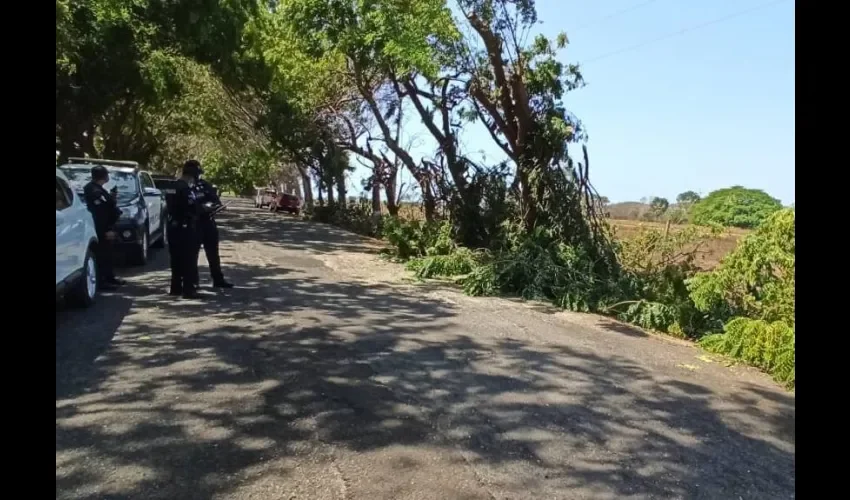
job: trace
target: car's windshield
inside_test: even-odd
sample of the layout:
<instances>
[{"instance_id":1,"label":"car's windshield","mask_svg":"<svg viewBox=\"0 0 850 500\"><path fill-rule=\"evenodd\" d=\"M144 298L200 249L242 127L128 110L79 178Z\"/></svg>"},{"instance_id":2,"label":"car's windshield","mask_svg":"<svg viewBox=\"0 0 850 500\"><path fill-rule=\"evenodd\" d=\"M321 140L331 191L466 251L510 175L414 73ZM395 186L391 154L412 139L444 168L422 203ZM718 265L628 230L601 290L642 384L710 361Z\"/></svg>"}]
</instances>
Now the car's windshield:
<instances>
[{"instance_id":1,"label":"car's windshield","mask_svg":"<svg viewBox=\"0 0 850 500\"><path fill-rule=\"evenodd\" d=\"M117 185L117 200L119 204L127 202L139 196L140 195L136 175L129 172L113 170L109 169L109 182L104 186L108 191ZM85 186L91 179L91 167L76 166L70 167L66 166L61 168L67 177L72 188L78 192L82 192Z\"/></svg>"}]
</instances>

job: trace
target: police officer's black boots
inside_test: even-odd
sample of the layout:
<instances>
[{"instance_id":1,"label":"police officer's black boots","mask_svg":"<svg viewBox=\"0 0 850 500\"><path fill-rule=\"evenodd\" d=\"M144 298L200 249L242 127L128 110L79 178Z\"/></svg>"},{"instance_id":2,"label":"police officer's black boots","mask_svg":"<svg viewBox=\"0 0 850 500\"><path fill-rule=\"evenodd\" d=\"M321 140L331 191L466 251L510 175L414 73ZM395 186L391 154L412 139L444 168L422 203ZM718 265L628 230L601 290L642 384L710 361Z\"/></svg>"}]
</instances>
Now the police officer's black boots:
<instances>
[{"instance_id":1,"label":"police officer's black boots","mask_svg":"<svg viewBox=\"0 0 850 500\"><path fill-rule=\"evenodd\" d=\"M169 296L181 296L183 293L182 286L179 280L172 279L169 292Z\"/></svg>"},{"instance_id":2,"label":"police officer's black boots","mask_svg":"<svg viewBox=\"0 0 850 500\"><path fill-rule=\"evenodd\" d=\"M228 282L222 278L222 279L214 281L213 286L213 287L218 288L233 288L234 286L232 283Z\"/></svg>"}]
</instances>

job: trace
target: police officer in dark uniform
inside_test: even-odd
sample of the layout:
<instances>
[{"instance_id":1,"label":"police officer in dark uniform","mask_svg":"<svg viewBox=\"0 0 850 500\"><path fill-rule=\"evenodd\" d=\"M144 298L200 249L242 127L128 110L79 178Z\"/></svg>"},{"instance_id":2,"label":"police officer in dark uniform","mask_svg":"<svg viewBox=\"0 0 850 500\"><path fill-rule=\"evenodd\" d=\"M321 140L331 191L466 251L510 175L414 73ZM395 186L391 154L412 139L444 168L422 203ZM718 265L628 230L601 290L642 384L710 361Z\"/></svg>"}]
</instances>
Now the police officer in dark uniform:
<instances>
[{"instance_id":1,"label":"police officer in dark uniform","mask_svg":"<svg viewBox=\"0 0 850 500\"><path fill-rule=\"evenodd\" d=\"M169 295L187 298L199 298L196 288L195 280L198 273L197 266L197 253L195 249L199 238L198 231L198 220L201 208L197 202L193 188L194 181L197 176L198 165L187 162L183 167L181 176L175 184L175 191L167 201L168 216L167 225L171 273L171 282Z\"/></svg>"},{"instance_id":2,"label":"police officer in dark uniform","mask_svg":"<svg viewBox=\"0 0 850 500\"><path fill-rule=\"evenodd\" d=\"M219 251L219 236L214 211L223 205L214 187L200 177L203 171L198 160L190 160L186 163L197 167L197 175L194 182L193 190L199 204L203 207L198 223L199 235L200 237L194 259L197 264L197 257L200 251L200 246L203 245L214 287L219 288L232 288L234 285L225 280L222 272ZM195 277L195 287L199 286L199 276Z\"/></svg>"},{"instance_id":3,"label":"police officer in dark uniform","mask_svg":"<svg viewBox=\"0 0 850 500\"><path fill-rule=\"evenodd\" d=\"M98 243L95 254L98 266L98 276L101 289L113 289L118 286L124 284L123 280L116 278L114 274L114 247L113 242L116 237L114 226L120 218L121 211L118 207L115 195L117 187L110 192L103 187L109 180L108 170L103 166L98 165L91 168L91 181L84 186L84 198L89 210L92 214L98 239Z\"/></svg>"}]
</instances>

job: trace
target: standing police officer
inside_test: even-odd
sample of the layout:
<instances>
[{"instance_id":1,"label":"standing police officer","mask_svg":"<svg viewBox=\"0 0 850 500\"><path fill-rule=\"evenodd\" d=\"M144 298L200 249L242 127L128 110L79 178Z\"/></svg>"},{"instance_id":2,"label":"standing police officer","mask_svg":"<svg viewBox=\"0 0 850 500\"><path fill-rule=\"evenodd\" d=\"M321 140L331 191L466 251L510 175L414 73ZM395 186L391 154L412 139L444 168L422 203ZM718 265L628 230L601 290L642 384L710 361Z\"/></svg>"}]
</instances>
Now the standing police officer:
<instances>
[{"instance_id":1,"label":"standing police officer","mask_svg":"<svg viewBox=\"0 0 850 500\"><path fill-rule=\"evenodd\" d=\"M84 186L84 197L89 210L92 214L98 239L98 243L95 254L98 266L98 277L102 289L112 289L125 283L115 277L113 259L114 249L113 242L116 237L114 226L120 217L122 211L118 208L115 193L116 188L110 193L103 187L109 180L108 170L104 166L98 165L91 168L91 181Z\"/></svg>"},{"instance_id":2,"label":"standing police officer","mask_svg":"<svg viewBox=\"0 0 850 500\"><path fill-rule=\"evenodd\" d=\"M167 229L168 233L171 274L171 282L169 294L173 296L181 295L185 298L199 298L194 280L198 273L196 248L198 239L198 219L201 208L197 202L193 189L194 181L197 176L198 165L190 162L185 163L182 170L182 175L175 184L175 193L171 195L167 203L168 214Z\"/></svg>"},{"instance_id":3,"label":"standing police officer","mask_svg":"<svg viewBox=\"0 0 850 500\"><path fill-rule=\"evenodd\" d=\"M222 205L221 201L212 185L199 177L203 172L198 160L189 160L186 164L192 164L196 169L197 174L194 180L193 190L195 194L197 202L205 209L201 211L198 222L199 239L194 258L195 262L200 251L200 246L203 245L214 287L219 288L232 288L234 285L225 280L221 269L219 250L219 234L213 211ZM199 287L199 276L195 276L195 286Z\"/></svg>"}]
</instances>

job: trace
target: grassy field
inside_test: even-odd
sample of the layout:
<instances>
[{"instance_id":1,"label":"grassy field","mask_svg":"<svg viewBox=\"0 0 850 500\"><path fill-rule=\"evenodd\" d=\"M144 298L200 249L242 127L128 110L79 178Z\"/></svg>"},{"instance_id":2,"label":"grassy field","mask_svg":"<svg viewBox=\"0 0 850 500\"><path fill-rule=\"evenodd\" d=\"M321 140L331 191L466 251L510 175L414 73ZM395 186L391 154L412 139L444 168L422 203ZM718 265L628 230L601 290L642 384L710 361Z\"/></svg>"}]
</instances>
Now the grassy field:
<instances>
[{"instance_id":1,"label":"grassy field","mask_svg":"<svg viewBox=\"0 0 850 500\"><path fill-rule=\"evenodd\" d=\"M720 237L706 242L699 251L697 261L698 266L707 270L716 266L720 259L734 249L740 239L750 232L741 229L729 228ZM633 237L645 228L650 228L664 230L666 225L665 223L634 220L616 219L608 219L615 229L617 239L628 239ZM403 203L400 208L399 215L404 218L418 219L425 217L421 207L416 204ZM670 226L670 231L680 230L687 226L674 224Z\"/></svg>"},{"instance_id":2,"label":"grassy field","mask_svg":"<svg viewBox=\"0 0 850 500\"><path fill-rule=\"evenodd\" d=\"M734 228L730 228L717 238L707 241L699 250L696 263L703 269L707 270L716 266L721 258L733 250L741 238L749 233L749 231ZM631 220L610 219L609 221L615 229L617 238L626 240L635 236L644 228L658 229L663 231L667 227L665 223L639 221ZM680 230L687 226L681 225L670 225L670 232Z\"/></svg>"}]
</instances>

